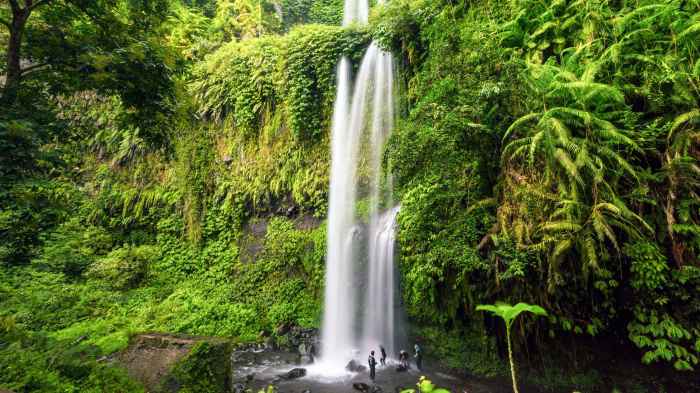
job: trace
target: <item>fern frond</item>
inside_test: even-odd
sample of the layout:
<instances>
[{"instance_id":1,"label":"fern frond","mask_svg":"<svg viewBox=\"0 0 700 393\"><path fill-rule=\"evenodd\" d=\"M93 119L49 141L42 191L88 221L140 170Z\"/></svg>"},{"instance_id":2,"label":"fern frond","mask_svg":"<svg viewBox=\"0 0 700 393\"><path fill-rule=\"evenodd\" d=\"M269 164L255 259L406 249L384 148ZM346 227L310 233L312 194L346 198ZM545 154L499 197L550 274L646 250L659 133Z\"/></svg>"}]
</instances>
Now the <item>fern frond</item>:
<instances>
[{"instance_id":1,"label":"fern frond","mask_svg":"<svg viewBox=\"0 0 700 393\"><path fill-rule=\"evenodd\" d=\"M572 221L557 221L555 222L549 222L541 225L540 230L548 232L576 232L582 229L581 225Z\"/></svg>"},{"instance_id":2,"label":"fern frond","mask_svg":"<svg viewBox=\"0 0 700 393\"><path fill-rule=\"evenodd\" d=\"M676 117L673 122L671 129L668 136L668 141L672 140L675 133L682 125L693 122L700 123L700 108L698 108L682 114Z\"/></svg>"},{"instance_id":3,"label":"fern frond","mask_svg":"<svg viewBox=\"0 0 700 393\"><path fill-rule=\"evenodd\" d=\"M537 120L541 114L538 113L531 113L521 117L511 124L511 125L506 131L502 139L504 142L511 135L513 131L514 131L521 126L531 121Z\"/></svg>"},{"instance_id":4,"label":"fern frond","mask_svg":"<svg viewBox=\"0 0 700 393\"><path fill-rule=\"evenodd\" d=\"M680 40L688 39L692 38L691 36L695 34L700 32L700 22L696 22L688 27L679 34L678 33L677 39Z\"/></svg>"},{"instance_id":5,"label":"fern frond","mask_svg":"<svg viewBox=\"0 0 700 393\"><path fill-rule=\"evenodd\" d=\"M570 178L574 179L577 183L582 184L584 183L580 175L577 167L575 163L571 159L567 152L559 148L557 148L554 154L557 161L566 172Z\"/></svg>"}]
</instances>

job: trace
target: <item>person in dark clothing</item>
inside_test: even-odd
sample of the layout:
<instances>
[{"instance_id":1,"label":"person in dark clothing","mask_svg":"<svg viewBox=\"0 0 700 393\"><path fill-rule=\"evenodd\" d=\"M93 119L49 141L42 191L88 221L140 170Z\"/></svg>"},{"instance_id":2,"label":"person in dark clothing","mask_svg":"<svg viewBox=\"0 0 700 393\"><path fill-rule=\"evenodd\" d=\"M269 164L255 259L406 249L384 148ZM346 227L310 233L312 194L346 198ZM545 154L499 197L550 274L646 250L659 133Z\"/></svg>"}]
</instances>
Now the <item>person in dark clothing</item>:
<instances>
[{"instance_id":1,"label":"person in dark clothing","mask_svg":"<svg viewBox=\"0 0 700 393\"><path fill-rule=\"evenodd\" d=\"M399 364L400 362L399 368L405 372L408 368L408 354L405 350L401 350L399 354Z\"/></svg>"},{"instance_id":2,"label":"person in dark clothing","mask_svg":"<svg viewBox=\"0 0 700 393\"><path fill-rule=\"evenodd\" d=\"M383 366L387 365L386 364L386 358L387 356L385 348L382 346L380 346L381 357L380 358L380 364Z\"/></svg>"},{"instance_id":3,"label":"person in dark clothing","mask_svg":"<svg viewBox=\"0 0 700 393\"><path fill-rule=\"evenodd\" d=\"M370 379L374 381L375 377L376 370L376 366L377 362L375 358L375 352L372 350L368 359L368 363L370 371Z\"/></svg>"},{"instance_id":4,"label":"person in dark clothing","mask_svg":"<svg viewBox=\"0 0 700 393\"><path fill-rule=\"evenodd\" d=\"M417 369L422 371L422 351L418 344L415 344L414 347L415 357L416 361L416 365Z\"/></svg>"}]
</instances>

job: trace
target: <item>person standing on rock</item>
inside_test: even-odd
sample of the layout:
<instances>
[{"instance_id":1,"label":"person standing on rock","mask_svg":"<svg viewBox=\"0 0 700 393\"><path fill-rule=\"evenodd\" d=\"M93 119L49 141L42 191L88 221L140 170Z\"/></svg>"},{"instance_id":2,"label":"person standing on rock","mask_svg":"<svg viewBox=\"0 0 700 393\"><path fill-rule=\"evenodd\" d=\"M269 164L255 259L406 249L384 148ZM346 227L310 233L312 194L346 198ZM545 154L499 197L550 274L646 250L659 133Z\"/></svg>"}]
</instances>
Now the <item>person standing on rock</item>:
<instances>
[{"instance_id":1,"label":"person standing on rock","mask_svg":"<svg viewBox=\"0 0 700 393\"><path fill-rule=\"evenodd\" d=\"M376 360L375 356L375 352L376 351L372 350L368 359L368 363L370 371L370 378L373 382L375 380L376 368L377 361Z\"/></svg>"},{"instance_id":2,"label":"person standing on rock","mask_svg":"<svg viewBox=\"0 0 700 393\"><path fill-rule=\"evenodd\" d=\"M414 346L415 357L416 361L416 366L419 371L422 371L422 353L421 349L417 343Z\"/></svg>"},{"instance_id":3,"label":"person standing on rock","mask_svg":"<svg viewBox=\"0 0 700 393\"><path fill-rule=\"evenodd\" d=\"M387 365L386 364L386 358L387 356L385 348L382 346L380 346L381 357L380 358L380 364L383 366Z\"/></svg>"}]
</instances>

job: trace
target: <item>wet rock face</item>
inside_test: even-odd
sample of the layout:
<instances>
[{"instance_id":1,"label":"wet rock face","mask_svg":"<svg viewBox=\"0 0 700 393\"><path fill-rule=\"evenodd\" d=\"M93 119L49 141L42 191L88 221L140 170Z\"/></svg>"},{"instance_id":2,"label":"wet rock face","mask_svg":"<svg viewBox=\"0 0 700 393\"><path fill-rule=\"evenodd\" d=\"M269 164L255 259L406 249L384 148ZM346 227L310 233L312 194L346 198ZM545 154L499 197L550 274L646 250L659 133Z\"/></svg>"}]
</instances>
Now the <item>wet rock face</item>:
<instances>
[{"instance_id":1,"label":"wet rock face","mask_svg":"<svg viewBox=\"0 0 700 393\"><path fill-rule=\"evenodd\" d=\"M312 328L303 328L298 326L294 326L288 331L287 335L288 341L292 349L298 348L300 344L305 344L307 348L312 348L318 344L318 329Z\"/></svg>"},{"instance_id":2,"label":"wet rock face","mask_svg":"<svg viewBox=\"0 0 700 393\"><path fill-rule=\"evenodd\" d=\"M313 363L319 343L319 338L318 329L312 328L304 328L297 326L281 325L275 330L278 337L278 347L289 351L298 353L300 357L300 364L306 364Z\"/></svg>"}]
</instances>

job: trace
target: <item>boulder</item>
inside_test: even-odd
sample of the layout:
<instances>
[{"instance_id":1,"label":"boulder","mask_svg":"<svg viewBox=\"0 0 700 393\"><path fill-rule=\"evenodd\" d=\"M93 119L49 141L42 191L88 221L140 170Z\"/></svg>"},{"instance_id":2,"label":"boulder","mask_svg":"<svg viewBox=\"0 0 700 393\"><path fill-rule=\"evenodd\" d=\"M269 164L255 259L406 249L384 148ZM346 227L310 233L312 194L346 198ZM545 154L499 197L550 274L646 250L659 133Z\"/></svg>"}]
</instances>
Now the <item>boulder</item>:
<instances>
[{"instance_id":1,"label":"boulder","mask_svg":"<svg viewBox=\"0 0 700 393\"><path fill-rule=\"evenodd\" d=\"M233 385L231 390L232 392L233 393L245 393L246 389L246 387L244 384L240 383L237 383Z\"/></svg>"},{"instance_id":2,"label":"boulder","mask_svg":"<svg viewBox=\"0 0 700 393\"><path fill-rule=\"evenodd\" d=\"M276 335L281 336L286 334L289 332L290 328L289 324L282 324L278 326L276 330Z\"/></svg>"},{"instance_id":3,"label":"boulder","mask_svg":"<svg viewBox=\"0 0 700 393\"><path fill-rule=\"evenodd\" d=\"M286 379L295 379L303 377L306 375L306 369L302 368L295 368L285 373L280 375L281 378Z\"/></svg>"},{"instance_id":4,"label":"boulder","mask_svg":"<svg viewBox=\"0 0 700 393\"><path fill-rule=\"evenodd\" d=\"M369 393L370 391L370 387L368 384L359 382L357 383L353 383L353 387L354 389L364 393Z\"/></svg>"},{"instance_id":5,"label":"boulder","mask_svg":"<svg viewBox=\"0 0 700 393\"><path fill-rule=\"evenodd\" d=\"M357 361L353 359L347 364L345 368L347 371L354 372L362 372L366 370L365 366L358 363Z\"/></svg>"},{"instance_id":6,"label":"boulder","mask_svg":"<svg viewBox=\"0 0 700 393\"><path fill-rule=\"evenodd\" d=\"M371 393L381 393L383 392L382 388L378 385L373 385L371 388Z\"/></svg>"}]
</instances>

